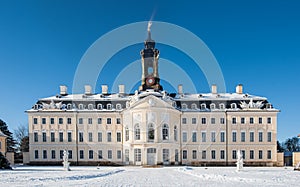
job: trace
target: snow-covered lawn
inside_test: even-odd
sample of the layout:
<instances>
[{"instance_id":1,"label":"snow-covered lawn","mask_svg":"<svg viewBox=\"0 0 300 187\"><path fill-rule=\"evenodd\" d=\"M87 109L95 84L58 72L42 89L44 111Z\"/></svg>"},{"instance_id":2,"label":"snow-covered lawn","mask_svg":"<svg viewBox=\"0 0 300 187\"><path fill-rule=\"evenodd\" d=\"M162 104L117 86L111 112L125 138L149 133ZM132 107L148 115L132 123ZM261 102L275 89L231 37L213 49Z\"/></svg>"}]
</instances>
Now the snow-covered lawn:
<instances>
[{"instance_id":1,"label":"snow-covered lawn","mask_svg":"<svg viewBox=\"0 0 300 187\"><path fill-rule=\"evenodd\" d=\"M243 171L237 172L234 167L171 167L153 168L131 167L71 167L71 171L63 171L63 167L39 167L19 166L12 171L4 170L0 170L0 187L7 186L228 186L232 187L237 186L300 186L300 171L293 171L293 168L273 167L245 167Z\"/></svg>"}]
</instances>

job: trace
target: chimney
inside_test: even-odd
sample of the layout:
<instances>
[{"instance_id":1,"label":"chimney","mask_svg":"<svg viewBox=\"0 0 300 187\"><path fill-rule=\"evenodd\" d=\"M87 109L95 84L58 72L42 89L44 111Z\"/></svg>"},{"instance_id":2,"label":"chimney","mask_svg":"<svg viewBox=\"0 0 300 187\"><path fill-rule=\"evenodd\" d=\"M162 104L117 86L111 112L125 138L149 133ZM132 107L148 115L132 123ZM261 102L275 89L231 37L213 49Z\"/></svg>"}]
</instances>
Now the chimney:
<instances>
[{"instance_id":1,"label":"chimney","mask_svg":"<svg viewBox=\"0 0 300 187\"><path fill-rule=\"evenodd\" d=\"M108 86L106 85L102 85L102 94L108 94Z\"/></svg>"},{"instance_id":2,"label":"chimney","mask_svg":"<svg viewBox=\"0 0 300 187\"><path fill-rule=\"evenodd\" d=\"M90 85L86 85L84 86L85 88L85 95L89 95L92 94L92 87Z\"/></svg>"},{"instance_id":3,"label":"chimney","mask_svg":"<svg viewBox=\"0 0 300 187\"><path fill-rule=\"evenodd\" d=\"M60 88L60 95L65 96L63 95L68 95L67 92L67 87L63 85L61 85Z\"/></svg>"},{"instance_id":4,"label":"chimney","mask_svg":"<svg viewBox=\"0 0 300 187\"><path fill-rule=\"evenodd\" d=\"M122 83L120 86L119 84L119 94L125 94L125 87Z\"/></svg>"},{"instance_id":5,"label":"chimney","mask_svg":"<svg viewBox=\"0 0 300 187\"><path fill-rule=\"evenodd\" d=\"M179 84L178 87L178 94L181 94L179 95L183 94L183 88L182 84Z\"/></svg>"},{"instance_id":6,"label":"chimney","mask_svg":"<svg viewBox=\"0 0 300 187\"><path fill-rule=\"evenodd\" d=\"M243 94L243 86L244 85L241 84L237 85L236 89L236 93L239 94Z\"/></svg>"},{"instance_id":7,"label":"chimney","mask_svg":"<svg viewBox=\"0 0 300 187\"><path fill-rule=\"evenodd\" d=\"M217 94L217 85L215 84L214 83L211 87L211 93L213 94Z\"/></svg>"}]
</instances>

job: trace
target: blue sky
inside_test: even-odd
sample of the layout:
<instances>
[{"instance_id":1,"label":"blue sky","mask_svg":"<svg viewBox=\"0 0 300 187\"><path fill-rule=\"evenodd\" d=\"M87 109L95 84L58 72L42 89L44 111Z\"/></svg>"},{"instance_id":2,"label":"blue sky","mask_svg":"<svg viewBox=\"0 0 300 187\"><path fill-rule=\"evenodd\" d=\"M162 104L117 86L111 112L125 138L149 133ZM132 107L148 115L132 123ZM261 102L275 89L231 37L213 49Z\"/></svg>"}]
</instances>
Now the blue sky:
<instances>
[{"instance_id":1,"label":"blue sky","mask_svg":"<svg viewBox=\"0 0 300 187\"><path fill-rule=\"evenodd\" d=\"M278 139L282 140L300 133L298 118L299 112L299 94L300 46L300 2L288 0L215 1L120 1L47 0L7 1L0 0L0 84L1 88L0 97L0 118L7 122L11 131L19 125L27 125L27 117L24 111L30 108L40 98L56 95L59 91L59 85L64 84L71 89L76 68L86 50L102 35L116 28L133 22L147 21L152 17L154 21L162 21L178 25L192 32L204 41L216 58L222 70L228 92L234 92L235 86L242 82L245 92L256 95L265 96L277 108L281 110L278 120ZM98 80L96 90L100 93L100 84L112 82L109 72L118 71L116 63L121 61L123 65L140 58L139 52L143 46L142 41L140 45L135 45L122 50L112 58L106 67L104 77ZM161 57L180 63L192 63L189 59L176 50L162 44L157 46L161 52ZM199 73L199 82L197 89L203 92L209 92L209 87L203 74Z\"/></svg>"}]
</instances>

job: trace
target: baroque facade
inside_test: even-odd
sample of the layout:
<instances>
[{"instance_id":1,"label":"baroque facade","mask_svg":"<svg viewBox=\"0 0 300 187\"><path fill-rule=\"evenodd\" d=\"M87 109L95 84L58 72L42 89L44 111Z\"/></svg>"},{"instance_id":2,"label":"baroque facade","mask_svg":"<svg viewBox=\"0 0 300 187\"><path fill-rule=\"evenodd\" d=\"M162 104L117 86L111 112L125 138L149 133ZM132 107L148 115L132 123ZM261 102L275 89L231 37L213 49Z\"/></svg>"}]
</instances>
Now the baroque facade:
<instances>
[{"instance_id":1,"label":"baroque facade","mask_svg":"<svg viewBox=\"0 0 300 187\"><path fill-rule=\"evenodd\" d=\"M148 35L144 48L141 52L142 70L141 86L138 91L132 94L125 93L125 85L119 85L119 93L109 93L107 85L102 85L102 93L92 93L92 86L86 85L84 94L68 94L66 86L60 86L60 93L55 96L39 99L32 109L26 111L28 115L30 143L30 164L61 164L64 149L68 151L70 162L77 165L173 165L185 164L192 165L234 165L237 158L237 152L241 150L246 165L275 165L277 160L276 138L277 130L277 115L279 110L273 108L266 98L243 93L243 85L236 86L236 93L217 93L217 85L212 85L211 93L191 94L184 93L182 85L178 85L178 93L169 93L161 87L158 72L159 51L155 47L155 41L151 39L150 27L148 30Z\"/></svg>"}]
</instances>

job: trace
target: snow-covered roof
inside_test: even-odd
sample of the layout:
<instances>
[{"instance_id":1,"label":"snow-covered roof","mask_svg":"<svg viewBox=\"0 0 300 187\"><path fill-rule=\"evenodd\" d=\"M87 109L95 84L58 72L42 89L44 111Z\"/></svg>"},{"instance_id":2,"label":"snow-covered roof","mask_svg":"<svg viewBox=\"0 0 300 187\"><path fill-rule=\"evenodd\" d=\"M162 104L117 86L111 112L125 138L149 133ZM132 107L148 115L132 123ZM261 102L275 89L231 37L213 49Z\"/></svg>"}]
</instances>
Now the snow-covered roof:
<instances>
[{"instance_id":1,"label":"snow-covered roof","mask_svg":"<svg viewBox=\"0 0 300 187\"><path fill-rule=\"evenodd\" d=\"M2 136L7 137L7 135L6 135L0 130L0 136L1 136L4 137Z\"/></svg>"}]
</instances>

